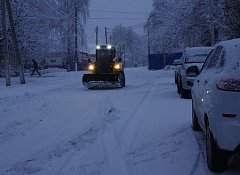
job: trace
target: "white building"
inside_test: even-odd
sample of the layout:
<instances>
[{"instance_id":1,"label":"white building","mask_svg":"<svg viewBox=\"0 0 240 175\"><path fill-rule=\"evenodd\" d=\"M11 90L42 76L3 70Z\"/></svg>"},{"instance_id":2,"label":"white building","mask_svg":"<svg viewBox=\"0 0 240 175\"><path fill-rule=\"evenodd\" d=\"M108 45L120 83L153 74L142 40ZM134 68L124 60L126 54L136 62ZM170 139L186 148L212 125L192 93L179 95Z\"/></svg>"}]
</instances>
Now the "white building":
<instances>
[{"instance_id":1,"label":"white building","mask_svg":"<svg viewBox=\"0 0 240 175\"><path fill-rule=\"evenodd\" d=\"M74 56L73 56L70 58L68 58L68 53L66 52L50 52L52 53L48 53L46 58L43 61L44 64L49 67L53 67L68 68L69 65L71 65L75 64ZM78 60L79 66L78 64L78 69L84 69L89 59L93 59L88 53L80 52L78 54ZM70 54L73 55L75 54Z\"/></svg>"}]
</instances>

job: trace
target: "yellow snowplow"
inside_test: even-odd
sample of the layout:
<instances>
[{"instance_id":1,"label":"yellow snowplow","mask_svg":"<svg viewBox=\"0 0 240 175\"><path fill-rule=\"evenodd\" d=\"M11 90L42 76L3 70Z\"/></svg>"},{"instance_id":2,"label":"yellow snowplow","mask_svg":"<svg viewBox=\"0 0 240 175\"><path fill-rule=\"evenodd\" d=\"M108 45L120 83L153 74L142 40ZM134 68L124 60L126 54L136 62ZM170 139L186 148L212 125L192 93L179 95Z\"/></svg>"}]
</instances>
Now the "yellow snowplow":
<instances>
[{"instance_id":1,"label":"yellow snowplow","mask_svg":"<svg viewBox=\"0 0 240 175\"><path fill-rule=\"evenodd\" d=\"M120 88L125 87L125 80L124 67L121 59L115 47L111 45L107 44L108 45L97 45L96 48L96 60L88 65L88 70L92 73L86 74L84 74L82 80L84 86L90 89L97 88L113 88L118 87Z\"/></svg>"}]
</instances>

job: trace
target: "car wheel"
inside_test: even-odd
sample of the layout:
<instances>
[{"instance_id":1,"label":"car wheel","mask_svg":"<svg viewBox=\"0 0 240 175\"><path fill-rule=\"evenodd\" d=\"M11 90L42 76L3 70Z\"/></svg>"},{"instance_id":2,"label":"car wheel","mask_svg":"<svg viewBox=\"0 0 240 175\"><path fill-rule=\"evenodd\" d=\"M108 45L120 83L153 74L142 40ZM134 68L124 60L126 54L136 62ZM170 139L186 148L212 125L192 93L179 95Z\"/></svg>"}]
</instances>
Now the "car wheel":
<instances>
[{"instance_id":1,"label":"car wheel","mask_svg":"<svg viewBox=\"0 0 240 175\"><path fill-rule=\"evenodd\" d=\"M180 97L185 99L189 98L189 94L190 96L189 92L182 87L182 83L181 85L180 90Z\"/></svg>"},{"instance_id":2,"label":"car wheel","mask_svg":"<svg viewBox=\"0 0 240 175\"><path fill-rule=\"evenodd\" d=\"M207 125L206 128L206 146L207 162L209 170L213 171L214 172L221 172L225 171L228 165L228 153L225 151L220 149L216 143L214 139L211 131L209 127L209 125Z\"/></svg>"},{"instance_id":3,"label":"car wheel","mask_svg":"<svg viewBox=\"0 0 240 175\"><path fill-rule=\"evenodd\" d=\"M197 118L193 105L193 101L192 103L192 129L195 131L201 131L202 130L198 122L198 118Z\"/></svg>"},{"instance_id":4,"label":"car wheel","mask_svg":"<svg viewBox=\"0 0 240 175\"><path fill-rule=\"evenodd\" d=\"M177 77L177 93L180 94L180 85L181 83Z\"/></svg>"}]
</instances>

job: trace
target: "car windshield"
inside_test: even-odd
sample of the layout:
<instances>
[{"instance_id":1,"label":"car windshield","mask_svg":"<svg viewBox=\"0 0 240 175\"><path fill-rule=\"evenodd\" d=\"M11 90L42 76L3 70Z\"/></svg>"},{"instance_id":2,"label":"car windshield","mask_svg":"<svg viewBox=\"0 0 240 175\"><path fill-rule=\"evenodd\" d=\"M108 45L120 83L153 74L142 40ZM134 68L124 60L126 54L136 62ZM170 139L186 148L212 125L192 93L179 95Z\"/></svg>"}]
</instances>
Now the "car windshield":
<instances>
[{"instance_id":1,"label":"car windshield","mask_svg":"<svg viewBox=\"0 0 240 175\"><path fill-rule=\"evenodd\" d=\"M188 63L204 63L208 54L209 53L197 53L193 54L193 53L187 57L185 62Z\"/></svg>"},{"instance_id":2,"label":"car windshield","mask_svg":"<svg viewBox=\"0 0 240 175\"><path fill-rule=\"evenodd\" d=\"M111 50L99 50L97 54L98 54L98 58L102 59L107 58L114 58L114 52Z\"/></svg>"}]
</instances>

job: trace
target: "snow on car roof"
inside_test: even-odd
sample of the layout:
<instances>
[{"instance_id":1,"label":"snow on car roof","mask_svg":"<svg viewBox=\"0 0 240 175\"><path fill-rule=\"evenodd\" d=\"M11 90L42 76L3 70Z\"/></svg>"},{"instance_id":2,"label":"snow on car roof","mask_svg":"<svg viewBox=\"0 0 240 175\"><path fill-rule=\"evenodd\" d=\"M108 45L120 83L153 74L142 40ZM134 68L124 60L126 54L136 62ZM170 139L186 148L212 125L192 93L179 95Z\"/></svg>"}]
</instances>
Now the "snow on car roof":
<instances>
[{"instance_id":1,"label":"snow on car roof","mask_svg":"<svg viewBox=\"0 0 240 175\"><path fill-rule=\"evenodd\" d=\"M236 39L235 39L219 42L221 43L216 44L216 48L218 46L223 46L225 51L225 63L228 67L230 66L235 68L240 66L240 38Z\"/></svg>"},{"instance_id":2,"label":"snow on car roof","mask_svg":"<svg viewBox=\"0 0 240 175\"><path fill-rule=\"evenodd\" d=\"M186 48L186 52L191 55L196 53L200 53L198 52L203 53L204 53L208 54L213 48L214 47L193 47L189 48Z\"/></svg>"},{"instance_id":3,"label":"snow on car roof","mask_svg":"<svg viewBox=\"0 0 240 175\"><path fill-rule=\"evenodd\" d=\"M186 48L186 54L189 56L186 58L186 62L190 62L188 63L193 62L204 63L207 56L213 48L214 47L193 47L191 48Z\"/></svg>"}]
</instances>

